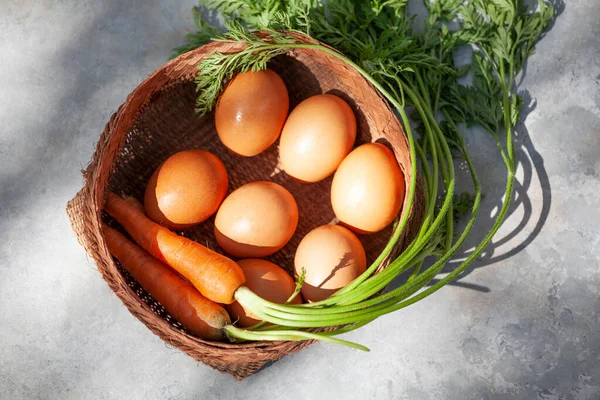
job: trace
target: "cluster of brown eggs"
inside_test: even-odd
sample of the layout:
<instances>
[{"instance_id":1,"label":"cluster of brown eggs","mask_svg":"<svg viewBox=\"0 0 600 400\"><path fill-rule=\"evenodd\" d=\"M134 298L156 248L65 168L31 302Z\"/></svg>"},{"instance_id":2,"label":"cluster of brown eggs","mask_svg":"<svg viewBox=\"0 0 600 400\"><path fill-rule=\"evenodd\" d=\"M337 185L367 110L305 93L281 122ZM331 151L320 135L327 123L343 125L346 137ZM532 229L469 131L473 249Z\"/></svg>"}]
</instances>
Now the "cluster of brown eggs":
<instances>
[{"instance_id":1,"label":"cluster of brown eggs","mask_svg":"<svg viewBox=\"0 0 600 400\"><path fill-rule=\"evenodd\" d=\"M405 189L403 175L391 150L383 144L367 143L353 149L357 131L356 118L350 106L342 98L329 94L315 95L304 100L289 113L289 99L285 84L275 72L266 70L239 74L229 84L221 96L215 110L215 125L219 138L228 149L240 156L252 157L269 148L279 138L279 158L283 170L294 179L307 184L320 181L335 173L331 187L332 208L341 225L321 225L305 235L296 251L294 264L297 275L305 269L305 280L301 292L304 300L312 302L322 300L349 283L366 269L366 256L361 242L353 232L370 233L379 231L389 225L401 209ZM147 216L172 230L181 230L203 222L216 213L214 235L224 252L237 259L246 276L246 286L265 299L279 303L285 302L294 292L294 281L286 272L271 262L261 259L278 251L292 238L298 223L298 207L292 194L281 185L266 181L251 182L236 189L227 196L228 178L225 166L217 156L201 149L193 149L174 154L159 166L150 179L145 194L144 205ZM247 315L238 303L229 306L229 311L241 326L250 326L258 321L251 315ZM302 302L297 296L291 303Z\"/></svg>"}]
</instances>

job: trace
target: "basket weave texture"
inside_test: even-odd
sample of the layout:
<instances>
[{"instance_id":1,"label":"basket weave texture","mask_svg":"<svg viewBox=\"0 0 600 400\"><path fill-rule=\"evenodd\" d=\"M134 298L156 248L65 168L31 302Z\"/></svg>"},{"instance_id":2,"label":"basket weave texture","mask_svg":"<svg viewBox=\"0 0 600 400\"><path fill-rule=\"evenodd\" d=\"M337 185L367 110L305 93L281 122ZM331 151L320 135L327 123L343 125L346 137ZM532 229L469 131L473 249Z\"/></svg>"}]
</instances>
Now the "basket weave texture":
<instances>
[{"instance_id":1,"label":"basket weave texture","mask_svg":"<svg viewBox=\"0 0 600 400\"><path fill-rule=\"evenodd\" d=\"M230 179L228 193L250 181L269 180L285 186L294 196L299 206L300 219L297 231L285 248L268 258L291 273L295 250L302 237L312 229L335 220L329 197L331 177L316 184L302 184L291 179L279 168L277 143L258 156L247 158L234 155L223 146L217 137L212 113L200 119L194 112L196 66L202 59L215 52L238 52L242 45L233 43L213 42L176 58L157 70L136 88L112 116L101 135L91 162L84 172L84 188L67 204L67 211L78 240L95 262L104 279L133 315L166 342L202 362L239 380L248 377L266 364L310 345L312 341L296 342L249 342L245 343L211 342L192 336L161 307L110 255L101 232L102 211L105 194L109 191L133 196L142 201L146 184L155 168L170 155L181 150L195 148L207 150L220 157L228 171ZM379 94L359 73L336 58L321 51L301 49L275 59L269 64L284 80L290 96L290 110L307 97L321 93L332 93L345 99L354 110L358 124L357 145L373 141L384 142L392 148L404 173L407 187L411 177L409 151L403 129L388 105ZM392 232L390 227L379 233L360 237L370 263L380 253ZM186 236L220 251L213 234L214 219L182 232ZM401 210L412 214L409 228L393 253L397 253L417 229L423 200L418 195L413 210Z\"/></svg>"}]
</instances>

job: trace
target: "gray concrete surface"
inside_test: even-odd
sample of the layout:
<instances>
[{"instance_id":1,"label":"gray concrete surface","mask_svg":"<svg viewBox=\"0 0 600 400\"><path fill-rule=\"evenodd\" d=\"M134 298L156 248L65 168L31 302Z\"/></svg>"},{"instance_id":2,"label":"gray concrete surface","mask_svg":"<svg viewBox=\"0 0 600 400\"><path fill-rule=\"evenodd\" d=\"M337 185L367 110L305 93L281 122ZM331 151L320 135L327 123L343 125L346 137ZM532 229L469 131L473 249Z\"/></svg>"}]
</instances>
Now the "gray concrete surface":
<instances>
[{"instance_id":1,"label":"gray concrete surface","mask_svg":"<svg viewBox=\"0 0 600 400\"><path fill-rule=\"evenodd\" d=\"M193 27L189 11L195 1L3 0L0 4L0 350L0 398L5 399L319 399L600 399L600 86L600 3L594 0L567 0L565 9L530 61L521 86L536 103L519 129L517 141L520 161L517 201L506 224L484 256L462 281L411 307L378 320L346 337L371 347L370 354L322 343L286 358L240 384L169 347L133 318L108 288L73 236L63 207L82 185L79 169L87 164L104 123L129 92L165 60ZM485 189L484 214L474 236L482 236L499 202L505 179L494 144L477 130L468 137Z\"/></svg>"}]
</instances>

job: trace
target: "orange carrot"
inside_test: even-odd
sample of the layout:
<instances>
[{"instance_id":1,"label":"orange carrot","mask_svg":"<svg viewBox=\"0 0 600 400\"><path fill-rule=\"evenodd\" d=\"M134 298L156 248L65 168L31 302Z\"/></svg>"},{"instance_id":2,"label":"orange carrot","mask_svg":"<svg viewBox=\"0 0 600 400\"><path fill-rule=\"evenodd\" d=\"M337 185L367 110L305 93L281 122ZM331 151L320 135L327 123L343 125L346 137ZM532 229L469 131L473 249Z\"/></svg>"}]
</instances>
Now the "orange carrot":
<instances>
[{"instance_id":1,"label":"orange carrot","mask_svg":"<svg viewBox=\"0 0 600 400\"><path fill-rule=\"evenodd\" d=\"M149 293L164 306L166 310L186 328L191 332L199 337L210 340L218 340L224 337L223 327L231 323L230 317L224 308L203 296L188 282L171 269L130 241L117 231L104 224L102 228L110 253L119 260L121 264L138 282Z\"/></svg>"},{"instance_id":2,"label":"orange carrot","mask_svg":"<svg viewBox=\"0 0 600 400\"><path fill-rule=\"evenodd\" d=\"M140 246L152 255L173 268L190 281L205 297L218 303L231 304L234 300L234 293L236 289L245 283L245 277L240 267L232 260L194 241L178 235L164 227L152 221L134 205L113 193L109 193L105 205L105 211L117 220Z\"/></svg>"},{"instance_id":3,"label":"orange carrot","mask_svg":"<svg viewBox=\"0 0 600 400\"><path fill-rule=\"evenodd\" d=\"M133 207L137 209L141 212L145 214L144 205L143 207L142 203L135 198L131 196L122 197L122 199L128 203Z\"/></svg>"}]
</instances>

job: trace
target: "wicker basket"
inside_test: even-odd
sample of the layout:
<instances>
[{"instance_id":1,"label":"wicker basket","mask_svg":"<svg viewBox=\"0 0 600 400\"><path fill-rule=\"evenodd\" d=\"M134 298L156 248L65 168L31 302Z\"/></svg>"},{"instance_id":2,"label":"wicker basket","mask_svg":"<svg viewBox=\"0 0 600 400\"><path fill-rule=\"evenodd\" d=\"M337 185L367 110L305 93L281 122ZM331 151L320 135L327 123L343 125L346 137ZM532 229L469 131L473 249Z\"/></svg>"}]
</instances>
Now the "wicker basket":
<instances>
[{"instance_id":1,"label":"wicker basket","mask_svg":"<svg viewBox=\"0 0 600 400\"><path fill-rule=\"evenodd\" d=\"M215 132L213 114L200 119L194 112L195 94L194 78L198 62L213 52L235 52L242 45L227 43L211 43L170 61L141 83L111 117L100 137L92 160L84 172L85 186L66 206L73 228L81 244L95 261L104 279L133 315L167 343L220 371L228 373L238 380L248 377L267 363L308 346L312 342L260 342L244 343L208 342L190 335L115 262L108 251L100 229L104 196L107 191L130 195L142 200L145 186L154 169L171 154L184 149L201 148L218 155L226 166L230 177L229 192L246 183L257 180L270 180L285 186L294 196L299 206L300 220L297 231L288 245L269 259L292 272L294 251L301 238L310 230L334 219L329 196L331 178L315 184L303 184L293 181L279 169L277 144L253 158L236 157L221 144ZM378 93L360 74L331 55L313 50L297 50L273 60L270 66L284 79L290 95L290 109L309 96L320 93L333 93L345 99L353 107L358 123L357 144L372 141L383 141L393 149L408 183L411 177L410 160L406 138L396 117ZM186 230L184 234L214 249L218 249L213 233L214 218L199 226ZM389 228L376 234L361 237L370 262L382 249L391 233ZM422 201L418 199L411 213L412 220L408 235L414 234Z\"/></svg>"}]
</instances>

